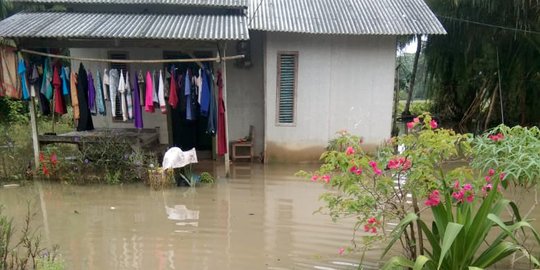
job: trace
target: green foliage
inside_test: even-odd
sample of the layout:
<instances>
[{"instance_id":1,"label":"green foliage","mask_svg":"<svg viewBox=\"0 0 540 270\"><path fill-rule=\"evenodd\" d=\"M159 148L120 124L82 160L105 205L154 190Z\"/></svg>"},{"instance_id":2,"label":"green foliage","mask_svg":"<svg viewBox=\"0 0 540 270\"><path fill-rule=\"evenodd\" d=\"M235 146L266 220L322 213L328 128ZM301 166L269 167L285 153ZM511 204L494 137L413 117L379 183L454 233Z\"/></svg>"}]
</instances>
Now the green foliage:
<instances>
[{"instance_id":1,"label":"green foliage","mask_svg":"<svg viewBox=\"0 0 540 270\"><path fill-rule=\"evenodd\" d=\"M534 264L539 264L516 236L518 231L525 236L528 228L540 244L540 239L527 220L523 220L516 204L503 198L499 186L501 180L503 186L507 186L506 170L511 167L499 163L486 165L489 170L475 172L470 165L449 169L449 161L463 162L479 155L479 140L490 140L483 142L490 146L494 143L489 134L477 139L465 134L459 134L447 129L441 129L429 114L424 114L407 124L408 132L388 141L378 149L376 155L370 156L361 149L361 138L342 131L339 137L331 141L328 151L321 155L323 163L316 172L298 172L300 176L310 177L312 181L322 181L333 187L332 191L322 194L321 199L327 204L318 211L329 214L334 221L346 217L355 217L354 238L361 235L366 248L378 241L389 241L384 255L397 243L401 244L404 254L389 260L386 269L404 267L416 269L476 269L488 267L517 252L521 252ZM537 133L537 129L526 129L532 134L507 142L528 146ZM499 128L491 133L524 134L523 129L507 130ZM385 232L389 222L400 222L389 236ZM497 134L496 150L490 149L498 153L506 147ZM510 220L501 221L504 209L512 209ZM432 212L427 219L420 214L427 210ZM487 236L496 233L497 237L490 241ZM476 160L472 163L482 164L482 160Z\"/></svg>"},{"instance_id":2,"label":"green foliage","mask_svg":"<svg viewBox=\"0 0 540 270\"><path fill-rule=\"evenodd\" d=\"M27 102L22 101L18 100L14 100L4 97L0 97L0 115L2 115L0 121L4 123L28 123L29 119L28 109Z\"/></svg>"},{"instance_id":3,"label":"green foliage","mask_svg":"<svg viewBox=\"0 0 540 270\"><path fill-rule=\"evenodd\" d=\"M470 202L457 201L450 196L456 189L449 186L440 188L445 200L430 208L434 218L431 228L416 214L410 213L408 218L402 220L392 233L393 238L383 254L383 257L396 240L400 238L406 228L415 222L419 224L429 243L430 248L425 248L425 255L421 255L412 260L400 257L390 260L382 269L394 269L413 265L415 269L446 269L450 270L481 269L487 268L509 256L517 252L522 252L534 265L539 265L538 260L531 255L519 242L514 236L515 232L528 229L532 232L537 242L540 243L539 235L529 223L520 219L520 215L516 207L511 207L511 202L502 198L502 196L498 191L499 180L493 180L493 188L483 194L484 199L476 199ZM514 209L514 219L505 222L501 221L501 212L507 208ZM493 241L488 242L487 238L490 233L496 233Z\"/></svg>"},{"instance_id":4,"label":"green foliage","mask_svg":"<svg viewBox=\"0 0 540 270\"><path fill-rule=\"evenodd\" d=\"M511 0L507 1L465 0L446 1L436 0L427 0L428 5L439 17L448 34L430 36L425 47L425 57L427 61L428 81L434 104L434 112L446 120L456 122L461 120L460 126L465 130L474 130L475 126L482 127L501 122L500 99L498 95L499 80L501 83L503 107L506 124L519 124L524 125L539 124L540 118L535 106L540 100L540 95L537 90L540 86L540 77L538 73L540 69L540 36L527 31L538 31L540 27L540 10L538 1ZM503 27L492 27L485 24L495 25ZM489 114L492 102L492 114Z\"/></svg>"},{"instance_id":5,"label":"green foliage","mask_svg":"<svg viewBox=\"0 0 540 270\"><path fill-rule=\"evenodd\" d=\"M61 260L55 259L57 260L43 259L41 258L37 260L37 265L36 270L62 270L66 269L65 266L64 262Z\"/></svg>"},{"instance_id":6,"label":"green foliage","mask_svg":"<svg viewBox=\"0 0 540 270\"><path fill-rule=\"evenodd\" d=\"M210 173L206 172L202 172L200 176L200 182L203 183L214 183L215 179Z\"/></svg>"},{"instance_id":7,"label":"green foliage","mask_svg":"<svg viewBox=\"0 0 540 270\"><path fill-rule=\"evenodd\" d=\"M481 136L476 137L473 142L474 159L471 164L474 168L485 172L491 168L498 168L506 173L506 178L515 184L526 188L537 185L540 180L540 130L536 127L529 128L517 126L511 128L504 125L500 125ZM496 137L501 135L503 137Z\"/></svg>"},{"instance_id":8,"label":"green foliage","mask_svg":"<svg viewBox=\"0 0 540 270\"><path fill-rule=\"evenodd\" d=\"M459 134L447 129L434 129L432 120L429 114L423 114L421 120L417 118L409 133L392 139L379 148L375 156L371 156L361 148L361 138L345 132L332 141L328 151L322 154L321 158L324 163L317 171L309 173L301 171L298 175L310 177L312 181L325 181L337 190L321 194L321 199L326 202L326 207L319 210L330 215L333 220L346 217L354 217L356 221L355 230L362 229L371 233L363 238L367 246L376 241L385 239L386 221L404 219L410 211L418 212L417 198L425 197L429 191L438 186L443 182L449 182L450 177L467 177L472 174L470 170L458 168L450 172L447 180L443 175L443 164L448 161L460 158L470 154L470 146L468 136ZM417 242L414 237L408 237L400 241L410 258L415 258ZM412 194L415 202L411 205L408 201L407 194ZM403 148L400 154L396 151L398 147ZM415 235L410 230L409 235Z\"/></svg>"}]
</instances>

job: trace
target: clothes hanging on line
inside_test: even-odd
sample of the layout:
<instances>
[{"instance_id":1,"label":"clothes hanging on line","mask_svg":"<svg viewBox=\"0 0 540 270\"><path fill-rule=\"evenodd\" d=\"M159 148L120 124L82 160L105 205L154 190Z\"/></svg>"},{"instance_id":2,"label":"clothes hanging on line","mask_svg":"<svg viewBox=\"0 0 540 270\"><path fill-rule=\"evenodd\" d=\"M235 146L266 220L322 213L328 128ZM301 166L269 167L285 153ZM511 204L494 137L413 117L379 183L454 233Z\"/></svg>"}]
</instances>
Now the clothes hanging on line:
<instances>
[{"instance_id":1,"label":"clothes hanging on line","mask_svg":"<svg viewBox=\"0 0 540 270\"><path fill-rule=\"evenodd\" d=\"M19 82L17 76L17 56L15 52L15 48L7 47L2 47L0 50L0 70L1 68L0 77L0 85L1 83L0 92L0 96L5 96L17 99L20 99L21 95L19 88Z\"/></svg>"},{"instance_id":2,"label":"clothes hanging on line","mask_svg":"<svg viewBox=\"0 0 540 270\"><path fill-rule=\"evenodd\" d=\"M118 101L120 102L122 115L123 121L127 121L128 119L127 107L126 102L125 93L126 95L126 88L125 81L122 70L120 70L120 75L118 88L119 96L120 100Z\"/></svg>"},{"instance_id":3,"label":"clothes hanging on line","mask_svg":"<svg viewBox=\"0 0 540 270\"><path fill-rule=\"evenodd\" d=\"M102 87L104 100L109 100L109 89L108 87L110 82L109 81L109 71L108 73L107 69L104 69L102 83Z\"/></svg>"},{"instance_id":4,"label":"clothes hanging on line","mask_svg":"<svg viewBox=\"0 0 540 270\"><path fill-rule=\"evenodd\" d=\"M134 86L133 97L133 110L134 124L135 128L140 129L144 128L143 127L142 106L141 108L140 102L141 100L139 88L139 80L138 76L134 76L133 81Z\"/></svg>"},{"instance_id":5,"label":"clothes hanging on line","mask_svg":"<svg viewBox=\"0 0 540 270\"><path fill-rule=\"evenodd\" d=\"M54 65L53 78L53 82L54 92L53 99L54 105L54 112L60 115L67 113L63 99L63 97L61 87L62 84L61 79L59 73L58 66Z\"/></svg>"},{"instance_id":6,"label":"clothes hanging on line","mask_svg":"<svg viewBox=\"0 0 540 270\"><path fill-rule=\"evenodd\" d=\"M171 76L169 86L170 84L169 97L168 101L170 106L174 109L176 109L178 104L178 98L176 81L175 76L176 78L176 72L174 67L175 66L171 67Z\"/></svg>"},{"instance_id":7,"label":"clothes hanging on line","mask_svg":"<svg viewBox=\"0 0 540 270\"><path fill-rule=\"evenodd\" d=\"M126 71L126 77L125 81L126 87L126 97L127 115L129 120L132 120L133 118L133 102L131 84L129 78L129 72Z\"/></svg>"},{"instance_id":8,"label":"clothes hanging on line","mask_svg":"<svg viewBox=\"0 0 540 270\"><path fill-rule=\"evenodd\" d=\"M146 87L145 106L145 111L148 112L152 113L156 110L154 110L153 99L153 94L154 90L151 72L147 71L146 76L146 82L145 80Z\"/></svg>"},{"instance_id":9,"label":"clothes hanging on line","mask_svg":"<svg viewBox=\"0 0 540 270\"><path fill-rule=\"evenodd\" d=\"M97 114L96 101L96 92L93 77L91 71L88 71L87 75L88 83L88 104L90 111L92 115L96 115Z\"/></svg>"},{"instance_id":10,"label":"clothes hanging on line","mask_svg":"<svg viewBox=\"0 0 540 270\"><path fill-rule=\"evenodd\" d=\"M109 96L111 104L111 114L113 118L117 116L116 113L116 104L118 91L119 81L119 77L118 70L112 68L109 72Z\"/></svg>"},{"instance_id":11,"label":"clothes hanging on line","mask_svg":"<svg viewBox=\"0 0 540 270\"><path fill-rule=\"evenodd\" d=\"M25 100L31 99L30 98L29 90L28 88L28 84L26 76L26 64L23 58L19 56L18 73L21 80L22 99Z\"/></svg>"},{"instance_id":12,"label":"clothes hanging on line","mask_svg":"<svg viewBox=\"0 0 540 270\"><path fill-rule=\"evenodd\" d=\"M158 92L158 96L160 108L162 113L165 114L167 113L166 102L165 103L164 90L164 85L162 73L162 70L160 70L159 73Z\"/></svg>"},{"instance_id":13,"label":"clothes hanging on line","mask_svg":"<svg viewBox=\"0 0 540 270\"><path fill-rule=\"evenodd\" d=\"M79 120L80 118L80 108L78 98L77 86L78 82L78 78L74 72L72 71L70 74L70 84L71 102L73 110L74 118L74 120Z\"/></svg>"},{"instance_id":14,"label":"clothes hanging on line","mask_svg":"<svg viewBox=\"0 0 540 270\"><path fill-rule=\"evenodd\" d=\"M145 97L146 99L145 90L145 83L144 76L141 70L139 72L136 78L138 79L135 81L138 85L140 102L140 106L145 106Z\"/></svg>"},{"instance_id":15,"label":"clothes hanging on line","mask_svg":"<svg viewBox=\"0 0 540 270\"><path fill-rule=\"evenodd\" d=\"M43 73L41 89L41 93L45 95L45 97L49 100L51 100L53 95L53 90L51 82L52 80L51 66L49 58L45 58L45 61L43 65Z\"/></svg>"},{"instance_id":16,"label":"clothes hanging on line","mask_svg":"<svg viewBox=\"0 0 540 270\"><path fill-rule=\"evenodd\" d=\"M79 67L78 77L77 82L77 95L79 103L80 115L80 119L77 126L77 131L85 131L94 129L92 119L88 105L88 80L86 71L82 62Z\"/></svg>"},{"instance_id":17,"label":"clothes hanging on line","mask_svg":"<svg viewBox=\"0 0 540 270\"><path fill-rule=\"evenodd\" d=\"M97 79L96 90L96 99L97 111L100 115L105 116L106 114L106 109L104 95L102 79L100 72L97 69L96 75Z\"/></svg>"}]
</instances>

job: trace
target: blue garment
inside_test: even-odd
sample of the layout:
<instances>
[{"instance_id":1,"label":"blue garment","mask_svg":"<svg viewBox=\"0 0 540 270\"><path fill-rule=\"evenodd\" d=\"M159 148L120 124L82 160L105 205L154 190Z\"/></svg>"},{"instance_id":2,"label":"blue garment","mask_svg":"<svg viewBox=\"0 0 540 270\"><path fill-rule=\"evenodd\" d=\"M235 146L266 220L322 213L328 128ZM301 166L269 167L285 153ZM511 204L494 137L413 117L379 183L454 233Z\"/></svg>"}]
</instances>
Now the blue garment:
<instances>
[{"instance_id":1,"label":"blue garment","mask_svg":"<svg viewBox=\"0 0 540 270\"><path fill-rule=\"evenodd\" d=\"M209 86L209 94L210 92L209 99L209 107L208 122L207 133L211 135L216 135L217 117L216 100L215 100L212 89L213 89L213 79L212 74L208 74L206 75L210 78L208 86Z\"/></svg>"},{"instance_id":2,"label":"blue garment","mask_svg":"<svg viewBox=\"0 0 540 270\"><path fill-rule=\"evenodd\" d=\"M60 74L62 81L62 87L63 91L62 94L65 96L70 95L69 84L68 82L69 78L68 74L65 67L64 67L62 68L61 69L61 76Z\"/></svg>"},{"instance_id":3,"label":"blue garment","mask_svg":"<svg viewBox=\"0 0 540 270\"><path fill-rule=\"evenodd\" d=\"M98 69L97 74L96 96L96 100L97 110L99 114L105 116L106 114L106 109L103 91L102 86L103 86L102 82L102 78L100 73Z\"/></svg>"},{"instance_id":4,"label":"blue garment","mask_svg":"<svg viewBox=\"0 0 540 270\"><path fill-rule=\"evenodd\" d=\"M18 68L18 72L20 76L21 80L22 94L22 98L23 100L27 100L30 98L29 91L27 83L26 74L26 67L25 62L23 58L20 58L19 61Z\"/></svg>"},{"instance_id":5,"label":"blue garment","mask_svg":"<svg viewBox=\"0 0 540 270\"><path fill-rule=\"evenodd\" d=\"M191 78L189 70L187 70L186 73L184 87L185 87L184 92L185 97L186 95L186 119L188 120L192 120L194 119L191 107Z\"/></svg>"},{"instance_id":6,"label":"blue garment","mask_svg":"<svg viewBox=\"0 0 540 270\"><path fill-rule=\"evenodd\" d=\"M209 115L210 97L211 99L210 84L209 75L207 74L206 69L203 68L201 75L202 77L202 81L201 98L200 96L201 102L200 107L201 115L208 117Z\"/></svg>"},{"instance_id":7,"label":"blue garment","mask_svg":"<svg viewBox=\"0 0 540 270\"><path fill-rule=\"evenodd\" d=\"M53 96L53 90L51 82L52 80L52 73L50 65L50 61L49 58L45 58L45 60L43 66L43 76L41 88L40 92L45 95L45 97L49 100L51 100Z\"/></svg>"}]
</instances>

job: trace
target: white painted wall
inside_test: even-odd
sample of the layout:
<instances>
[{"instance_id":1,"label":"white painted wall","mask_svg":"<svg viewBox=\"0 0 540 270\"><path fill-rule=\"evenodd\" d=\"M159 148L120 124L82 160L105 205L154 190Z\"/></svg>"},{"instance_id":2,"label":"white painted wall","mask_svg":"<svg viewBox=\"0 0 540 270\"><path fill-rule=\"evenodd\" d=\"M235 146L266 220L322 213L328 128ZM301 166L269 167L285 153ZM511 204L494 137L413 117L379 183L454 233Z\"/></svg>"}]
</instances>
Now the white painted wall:
<instances>
[{"instance_id":1,"label":"white painted wall","mask_svg":"<svg viewBox=\"0 0 540 270\"><path fill-rule=\"evenodd\" d=\"M108 51L128 52L129 58L134 59L163 59L163 49L143 48L99 48L95 49L83 48L71 48L70 51L71 56L78 57L103 58L109 58ZM160 144L168 144L168 133L167 116L158 110L153 113L148 113L143 110L143 120L144 128L160 128ZM106 116L97 115L92 117L93 123L95 128L134 128L134 122L124 122L112 121L111 107L111 103L106 100L107 112ZM130 80L132 80L132 73L141 70L144 72L147 70L158 70L163 67L162 64L136 64L136 66L130 66ZM109 69L109 63L85 62L84 65L87 71L91 71L94 77L97 70L99 70L102 75L105 68ZM77 73L79 66L79 61L72 61L72 67Z\"/></svg>"},{"instance_id":2,"label":"white painted wall","mask_svg":"<svg viewBox=\"0 0 540 270\"><path fill-rule=\"evenodd\" d=\"M263 152L264 138L264 106L263 61L263 45L264 37L262 32L250 32L251 50L251 59L253 66L246 68L238 68L233 61L227 63L227 110L229 130L229 141L234 141L248 135L250 125L255 126L255 154L258 155ZM236 55L236 42L229 42L227 55Z\"/></svg>"},{"instance_id":3,"label":"white painted wall","mask_svg":"<svg viewBox=\"0 0 540 270\"><path fill-rule=\"evenodd\" d=\"M395 36L331 36L284 33L267 33L266 40L265 61L266 91L265 96L266 102L265 131L266 157L268 161L316 161L324 149L330 139L334 137L336 132L344 129L354 134L364 136L367 147L376 145L390 136L395 64ZM296 126L280 126L276 124L277 55L278 51L297 51L299 55L297 91Z\"/></svg>"}]
</instances>

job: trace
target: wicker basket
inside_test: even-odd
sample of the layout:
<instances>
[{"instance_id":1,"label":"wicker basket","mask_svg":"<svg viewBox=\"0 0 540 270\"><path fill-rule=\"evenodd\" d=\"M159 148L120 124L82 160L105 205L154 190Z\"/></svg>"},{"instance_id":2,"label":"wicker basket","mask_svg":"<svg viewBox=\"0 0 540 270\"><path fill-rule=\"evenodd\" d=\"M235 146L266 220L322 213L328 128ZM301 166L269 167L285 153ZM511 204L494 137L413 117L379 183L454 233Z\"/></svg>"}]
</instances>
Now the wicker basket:
<instances>
[{"instance_id":1,"label":"wicker basket","mask_svg":"<svg viewBox=\"0 0 540 270\"><path fill-rule=\"evenodd\" d=\"M148 172L148 185L155 190L159 190L159 189L171 187L175 185L174 175L172 170L164 170L160 168L156 168L158 169L149 169Z\"/></svg>"}]
</instances>

